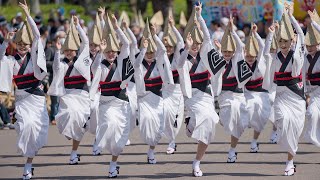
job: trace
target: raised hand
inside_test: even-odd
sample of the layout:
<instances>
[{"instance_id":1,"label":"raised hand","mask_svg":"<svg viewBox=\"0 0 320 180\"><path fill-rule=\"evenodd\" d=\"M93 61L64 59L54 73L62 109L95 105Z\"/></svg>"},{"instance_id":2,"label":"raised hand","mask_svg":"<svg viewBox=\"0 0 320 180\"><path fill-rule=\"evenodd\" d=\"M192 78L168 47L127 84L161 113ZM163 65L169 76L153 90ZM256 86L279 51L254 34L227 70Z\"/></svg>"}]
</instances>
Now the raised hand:
<instances>
[{"instance_id":1,"label":"raised hand","mask_svg":"<svg viewBox=\"0 0 320 180\"><path fill-rule=\"evenodd\" d=\"M8 32L6 36L5 37L4 41L9 42L12 40L15 34L15 32Z\"/></svg>"},{"instance_id":2,"label":"raised hand","mask_svg":"<svg viewBox=\"0 0 320 180\"><path fill-rule=\"evenodd\" d=\"M79 23L79 18L77 16L73 16L74 24L77 26Z\"/></svg>"},{"instance_id":3,"label":"raised hand","mask_svg":"<svg viewBox=\"0 0 320 180\"><path fill-rule=\"evenodd\" d=\"M98 13L101 19L103 19L103 18L105 14L105 7L101 7L101 5L98 9Z\"/></svg>"},{"instance_id":4,"label":"raised hand","mask_svg":"<svg viewBox=\"0 0 320 180\"><path fill-rule=\"evenodd\" d=\"M193 43L192 36L191 38L191 33L189 32L186 39L186 49L190 50Z\"/></svg>"},{"instance_id":5,"label":"raised hand","mask_svg":"<svg viewBox=\"0 0 320 180\"><path fill-rule=\"evenodd\" d=\"M221 46L222 47L220 43L217 39L213 39L215 40L213 41L215 45L218 49L219 50L221 50Z\"/></svg>"},{"instance_id":6,"label":"raised hand","mask_svg":"<svg viewBox=\"0 0 320 180\"><path fill-rule=\"evenodd\" d=\"M117 30L118 29L118 25L117 20L114 14L112 14L111 17L111 22L115 30L116 29Z\"/></svg>"},{"instance_id":7,"label":"raised hand","mask_svg":"<svg viewBox=\"0 0 320 180\"><path fill-rule=\"evenodd\" d=\"M198 4L199 5L195 6L195 9L199 16L200 14L201 16L202 8L202 4L199 0L198 3Z\"/></svg>"},{"instance_id":8,"label":"raised hand","mask_svg":"<svg viewBox=\"0 0 320 180\"><path fill-rule=\"evenodd\" d=\"M275 24L271 25L268 29L269 32L274 33L275 31L275 25L273 25Z\"/></svg>"},{"instance_id":9,"label":"raised hand","mask_svg":"<svg viewBox=\"0 0 320 180\"><path fill-rule=\"evenodd\" d=\"M101 52L105 52L103 51L107 48L107 44L106 39L103 39L99 46L100 46L100 47Z\"/></svg>"},{"instance_id":10,"label":"raised hand","mask_svg":"<svg viewBox=\"0 0 320 180\"><path fill-rule=\"evenodd\" d=\"M252 32L256 33L258 28L257 29L257 25L254 23L252 23Z\"/></svg>"},{"instance_id":11,"label":"raised hand","mask_svg":"<svg viewBox=\"0 0 320 180\"><path fill-rule=\"evenodd\" d=\"M234 24L233 20L234 22L234 19L231 13L230 12L229 21L229 25L231 29L232 30L233 30Z\"/></svg>"},{"instance_id":12,"label":"raised hand","mask_svg":"<svg viewBox=\"0 0 320 180\"><path fill-rule=\"evenodd\" d=\"M61 42L59 36L56 41L55 46L57 50L61 50L62 47Z\"/></svg>"},{"instance_id":13,"label":"raised hand","mask_svg":"<svg viewBox=\"0 0 320 180\"><path fill-rule=\"evenodd\" d=\"M20 6L23 10L26 16L30 16L30 11L26 2L26 0L24 0L24 3L19 2L19 8Z\"/></svg>"},{"instance_id":14,"label":"raised hand","mask_svg":"<svg viewBox=\"0 0 320 180\"><path fill-rule=\"evenodd\" d=\"M127 29L128 28L128 24L123 20L122 19L122 24L124 29Z\"/></svg>"}]
</instances>

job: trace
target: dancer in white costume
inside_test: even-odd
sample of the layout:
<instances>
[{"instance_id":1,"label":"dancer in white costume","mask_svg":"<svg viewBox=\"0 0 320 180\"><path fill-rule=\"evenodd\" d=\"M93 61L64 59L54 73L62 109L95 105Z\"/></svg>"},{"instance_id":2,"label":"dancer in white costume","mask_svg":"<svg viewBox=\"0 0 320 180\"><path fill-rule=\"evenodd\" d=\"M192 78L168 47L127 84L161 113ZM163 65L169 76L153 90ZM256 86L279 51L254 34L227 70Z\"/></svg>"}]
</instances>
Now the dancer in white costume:
<instances>
[{"instance_id":1,"label":"dancer in white costume","mask_svg":"<svg viewBox=\"0 0 320 180\"><path fill-rule=\"evenodd\" d=\"M150 147L147 156L147 161L150 165L156 163L154 152L155 147L158 143L162 136L164 125L163 100L161 90L163 84L173 84L172 74L170 68L170 63L167 57L165 47L155 33L156 31L154 26L151 26L152 32L150 31L148 19L143 35L144 37L141 44L141 50L134 63L134 75L138 98L138 114L139 126L141 137Z\"/></svg>"},{"instance_id":2,"label":"dancer in white costume","mask_svg":"<svg viewBox=\"0 0 320 180\"><path fill-rule=\"evenodd\" d=\"M244 131L248 126L249 120L249 116L248 112L246 108L246 99L243 92L244 85L248 82L252 75L252 72L248 65L244 60L244 45L238 36L233 28L233 19L231 16L229 22L227 29L222 37L221 48L223 56L227 63L224 72L222 76L222 93L219 95L218 100L220 108L219 117L220 115L220 120L227 134L231 135L231 146L229 150L227 162L230 163L234 163L237 158L236 148L238 141L240 137Z\"/></svg>"},{"instance_id":3,"label":"dancer in white costume","mask_svg":"<svg viewBox=\"0 0 320 180\"><path fill-rule=\"evenodd\" d=\"M312 20L312 23L308 25L305 40L306 47L308 54L306 55L304 67L304 74L305 80L310 82L310 85L307 86L307 91L310 97L310 102L307 109L306 115L307 119L306 126L306 130L304 136L307 141L312 143L320 148L320 86L320 80L319 82L320 74L320 52L319 48L320 40L320 19L315 10L314 12L309 11L309 14Z\"/></svg>"},{"instance_id":4,"label":"dancer in white costume","mask_svg":"<svg viewBox=\"0 0 320 180\"><path fill-rule=\"evenodd\" d=\"M264 73L265 75L266 63L263 54L264 47L264 43L260 36L258 35L257 30L257 26L253 23L249 37L245 45L245 60L251 70L253 74L249 81L246 83L245 88L244 94L246 98L246 104L249 116L249 127L252 127L254 130L253 138L251 142L251 147L250 152L254 153L258 152L259 148L259 144L257 142L258 137L263 129L269 118L271 110L271 106L270 97L268 91L262 88Z\"/></svg>"},{"instance_id":5,"label":"dancer in white costume","mask_svg":"<svg viewBox=\"0 0 320 180\"><path fill-rule=\"evenodd\" d=\"M130 49L129 46L129 42L122 30L118 27L117 20L113 14L110 18L108 15L106 26L110 29L104 31L104 38L100 46L100 51L93 63L93 67L97 67L93 77L99 77L101 94L100 100L98 124L97 129L96 141L99 149L107 149L112 155L112 160L110 161L109 172L109 178L117 177L119 170L117 163L118 156L119 156L126 144L129 136L131 111L128 98L126 94L126 86L127 82L132 76L133 72L133 68L129 58ZM120 38L121 48L117 39L115 34Z\"/></svg>"},{"instance_id":6,"label":"dancer in white costume","mask_svg":"<svg viewBox=\"0 0 320 180\"><path fill-rule=\"evenodd\" d=\"M89 87L91 83L91 75L90 68L92 61L90 58L89 49L89 41L85 33L80 25L79 20L76 16L72 16L71 25L65 41L63 45L61 45L58 39L56 45L57 50L54 57L53 70L54 75L52 83L48 91L48 94L60 97L60 101L58 114L56 116L58 131L68 139L72 139L72 148L69 165L77 164L80 160L80 157L77 152L78 147L83 136L86 131L86 124L89 119L90 113L90 106L91 102L89 96ZM60 52L62 49L65 56L62 60ZM79 31L82 42L80 43L78 33ZM79 48L79 56L76 56L76 53Z\"/></svg>"},{"instance_id":7,"label":"dancer in white costume","mask_svg":"<svg viewBox=\"0 0 320 180\"><path fill-rule=\"evenodd\" d=\"M199 177L203 175L203 173L200 168L200 163L210 142L215 134L215 127L219 120L218 116L214 110L214 98L212 88L218 92L221 87L221 81L217 80L222 77L220 75L226 62L224 60L214 48L211 42L210 35L204 20L201 15L202 5L199 1L199 5L195 7L185 29L187 35L186 38L186 46L177 62L178 70L182 80L180 82L182 91L185 97L185 105L189 114L189 118L186 118L186 125L187 123L186 131L187 135L197 140L198 144L196 156L192 164L192 172L193 176ZM199 22L200 27L196 26Z\"/></svg>"},{"instance_id":8,"label":"dancer in white costume","mask_svg":"<svg viewBox=\"0 0 320 180\"><path fill-rule=\"evenodd\" d=\"M278 51L279 47L277 39L277 35L279 28L279 24L276 22L271 26L275 28L275 33L271 37L269 33L265 41L270 41L273 43L269 43L265 44L264 52L263 53L266 63L266 68L268 68L269 69L272 63L273 59L275 59ZM276 84L272 82L271 88L269 91L269 96L271 103L271 109L269 119L273 125L272 134L271 132L270 139L270 143L274 144L277 143L277 128L275 124L274 113L274 108L273 104L275 99L276 93ZM269 73L269 71L264 72L267 73ZM269 75L264 75L267 76L271 76Z\"/></svg>"},{"instance_id":9,"label":"dancer in white costume","mask_svg":"<svg viewBox=\"0 0 320 180\"><path fill-rule=\"evenodd\" d=\"M284 175L289 176L294 174L296 170L295 166L293 163L293 158L298 148L298 141L303 129L306 109L305 110L306 105L302 77L302 69L304 61L304 34L298 23L293 16L291 11L286 13L288 6L287 6L281 20L278 39L280 49L275 59L273 59L270 69L266 67L266 72L263 84L263 88L270 89L274 80L277 85L276 96L274 104L275 118L275 124L277 125L278 143L284 149L288 151L288 158L285 169ZM292 23L297 33L297 41L294 50L291 50L291 46L294 36L294 32L291 23ZM270 28L270 36L272 36L274 32L274 28ZM266 44L271 43L272 37L266 43Z\"/></svg>"},{"instance_id":10,"label":"dancer in white costume","mask_svg":"<svg viewBox=\"0 0 320 180\"><path fill-rule=\"evenodd\" d=\"M169 140L169 145L167 149L167 154L172 154L176 151L176 147L175 140L181 127L182 122L184 118L184 100L182 92L180 86L180 79L179 74L177 68L177 61L180 57L180 52L184 47L184 42L182 37L174 25L174 19L170 15L165 25L164 34L162 40L165 46L167 51L167 55L171 64L171 69L173 76L174 81L174 85L169 84L163 87L164 109L164 115L165 119L164 132L165 137Z\"/></svg>"},{"instance_id":11,"label":"dancer in white costume","mask_svg":"<svg viewBox=\"0 0 320 180\"><path fill-rule=\"evenodd\" d=\"M22 179L31 179L33 175L32 161L38 152L47 142L49 119L46 107L45 95L42 89L41 81L43 80L47 73L44 49L40 39L40 34L34 21L29 13L29 9L25 1L24 4L19 2L19 5L23 10L27 18L22 27L16 33L12 32L8 33L0 47L0 75L3 81L1 81L0 91L7 92L11 92L12 80L14 81L17 87L15 94L15 116L17 120L15 123L15 128L18 135L17 144L18 152L28 159L25 164ZM8 45L7 43L12 40L17 44L17 54L14 56L5 56L5 52Z\"/></svg>"},{"instance_id":12,"label":"dancer in white costume","mask_svg":"<svg viewBox=\"0 0 320 180\"><path fill-rule=\"evenodd\" d=\"M137 103L137 96L136 87L134 79L134 77L132 77L128 83L127 89L127 93L129 100L131 111L131 117L130 128L130 132L132 132L137 125L138 124L137 117L138 106ZM130 42L130 53L129 57L131 62L134 63L136 56L139 52L140 51L137 44L138 43L136 38L135 36L129 27L129 19L124 18L122 23L122 27L125 34L129 40ZM127 141L126 145L130 145L131 143L129 139L128 138L128 143Z\"/></svg>"},{"instance_id":13,"label":"dancer in white costume","mask_svg":"<svg viewBox=\"0 0 320 180\"><path fill-rule=\"evenodd\" d=\"M98 120L99 112L99 102L101 93L96 87L98 86L94 84L99 84L99 77L93 77L93 72L97 72L95 68L97 68L92 65L91 66L91 74L92 82L91 86L90 91L91 107L91 111L90 118L87 124L88 132L89 132L94 135L96 135L97 124ZM98 12L96 15L96 19L94 24L88 33L89 40L90 56L91 60L94 60L100 50L100 46L102 39L102 29L104 25L104 20L103 20L105 12L105 8L100 7L98 8ZM96 140L94 140L93 147L93 155L100 155L101 153L101 149L99 149L97 145ZM91 89L92 88L96 88L95 90Z\"/></svg>"}]
</instances>

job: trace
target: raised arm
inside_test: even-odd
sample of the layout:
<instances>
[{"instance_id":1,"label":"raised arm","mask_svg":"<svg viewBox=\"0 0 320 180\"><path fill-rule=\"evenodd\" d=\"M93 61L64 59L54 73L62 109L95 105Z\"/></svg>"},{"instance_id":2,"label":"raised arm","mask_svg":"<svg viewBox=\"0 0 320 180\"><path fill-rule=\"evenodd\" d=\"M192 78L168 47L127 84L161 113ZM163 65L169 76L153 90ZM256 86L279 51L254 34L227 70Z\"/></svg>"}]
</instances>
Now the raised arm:
<instances>
[{"instance_id":1,"label":"raised arm","mask_svg":"<svg viewBox=\"0 0 320 180\"><path fill-rule=\"evenodd\" d=\"M139 54L136 59L134 63L133 61L133 67L135 68L139 68L141 65L143 60L146 53L146 49L147 50L145 47L141 49Z\"/></svg>"},{"instance_id":2,"label":"raised arm","mask_svg":"<svg viewBox=\"0 0 320 180\"><path fill-rule=\"evenodd\" d=\"M204 36L203 41L204 39L204 43L211 43L211 40L209 31L203 18L201 15L202 9L202 3L201 3L197 6L196 7L196 15L202 31Z\"/></svg>"},{"instance_id":3,"label":"raised arm","mask_svg":"<svg viewBox=\"0 0 320 180\"><path fill-rule=\"evenodd\" d=\"M23 10L27 18L27 20L31 27L33 35L35 39L40 39L40 33L34 21L30 15L30 11L28 5L25 3L26 4L19 2L19 8L20 6Z\"/></svg>"},{"instance_id":4,"label":"raised arm","mask_svg":"<svg viewBox=\"0 0 320 180\"><path fill-rule=\"evenodd\" d=\"M153 36L153 37L157 46L157 48L156 57L166 52L166 49L164 45L160 39L155 33Z\"/></svg>"},{"instance_id":5,"label":"raised arm","mask_svg":"<svg viewBox=\"0 0 320 180\"><path fill-rule=\"evenodd\" d=\"M290 12L289 17L291 22L295 29L297 33L299 38L300 38L301 42L301 45L304 45L304 35L303 31L300 26L299 24L292 14Z\"/></svg>"},{"instance_id":6,"label":"raised arm","mask_svg":"<svg viewBox=\"0 0 320 180\"><path fill-rule=\"evenodd\" d=\"M274 32L270 32L270 30L266 38L265 43L264 51L263 52L264 56L270 55L270 50L274 34Z\"/></svg>"},{"instance_id":7,"label":"raised arm","mask_svg":"<svg viewBox=\"0 0 320 180\"><path fill-rule=\"evenodd\" d=\"M235 31L233 27L234 26L229 27L232 29L231 34L232 35L236 42L236 53L238 53L242 52L244 47L245 47L245 45L241 40L240 38Z\"/></svg>"}]
</instances>

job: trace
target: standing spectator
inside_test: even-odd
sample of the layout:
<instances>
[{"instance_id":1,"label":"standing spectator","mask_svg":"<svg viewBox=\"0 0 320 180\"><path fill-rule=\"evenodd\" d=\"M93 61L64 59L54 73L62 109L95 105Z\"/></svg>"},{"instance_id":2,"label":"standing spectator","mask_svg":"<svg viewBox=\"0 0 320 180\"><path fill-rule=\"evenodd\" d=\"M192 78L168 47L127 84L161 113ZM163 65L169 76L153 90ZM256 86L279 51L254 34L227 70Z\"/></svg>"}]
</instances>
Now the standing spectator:
<instances>
[{"instance_id":1,"label":"standing spectator","mask_svg":"<svg viewBox=\"0 0 320 180\"><path fill-rule=\"evenodd\" d=\"M0 96L0 118L3 122L4 123L2 127L0 128L3 129L14 129L14 125L12 124L11 123L10 116L4 104L4 100L3 96ZM3 94L1 91L0 94ZM5 92L4 95L6 96Z\"/></svg>"}]
</instances>

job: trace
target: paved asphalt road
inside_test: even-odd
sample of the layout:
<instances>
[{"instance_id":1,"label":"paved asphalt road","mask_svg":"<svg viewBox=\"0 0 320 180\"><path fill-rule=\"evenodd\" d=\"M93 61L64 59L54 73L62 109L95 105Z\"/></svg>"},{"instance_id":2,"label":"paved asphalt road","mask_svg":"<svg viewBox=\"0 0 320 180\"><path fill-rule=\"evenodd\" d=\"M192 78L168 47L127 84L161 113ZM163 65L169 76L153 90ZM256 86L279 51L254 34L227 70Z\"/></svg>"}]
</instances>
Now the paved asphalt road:
<instances>
[{"instance_id":1,"label":"paved asphalt road","mask_svg":"<svg viewBox=\"0 0 320 180\"><path fill-rule=\"evenodd\" d=\"M205 175L200 179L275 179L297 179L320 180L320 148L305 142L301 139L298 152L294 162L297 166L297 173L292 177L283 177L285 165L286 153L282 151L277 144L269 144L269 136L271 132L271 125L269 122L266 128L261 135L260 142L260 152L255 154L249 153L250 145L250 141L253 133L253 129L247 129L241 138L237 148L238 154L238 159L236 163L232 164L226 163L230 137L226 135L221 126L217 126L217 131L213 142L209 147L200 166ZM146 154L148 147L142 141L138 130L136 127L130 138L133 145L125 147L123 154L119 157L120 173L118 179L192 179L191 172L191 163L195 156L196 145L194 140L187 138L183 127L177 139L177 152L173 155L167 155L164 153L167 147L166 140L162 139L160 143L156 148L157 153L156 156L158 162L155 166L146 164ZM91 156L92 150L91 145L94 139L94 135L86 134L82 142L78 152L82 155L80 164L72 166L68 165L69 155L71 148L71 141L69 141L59 134L55 126L50 126L48 145L40 151L34 160L35 175L33 179L106 179L108 170L108 164L111 157L109 153L104 151L102 156ZM0 130L0 179L17 179L21 177L25 159L16 153L16 134L14 130Z\"/></svg>"}]
</instances>

